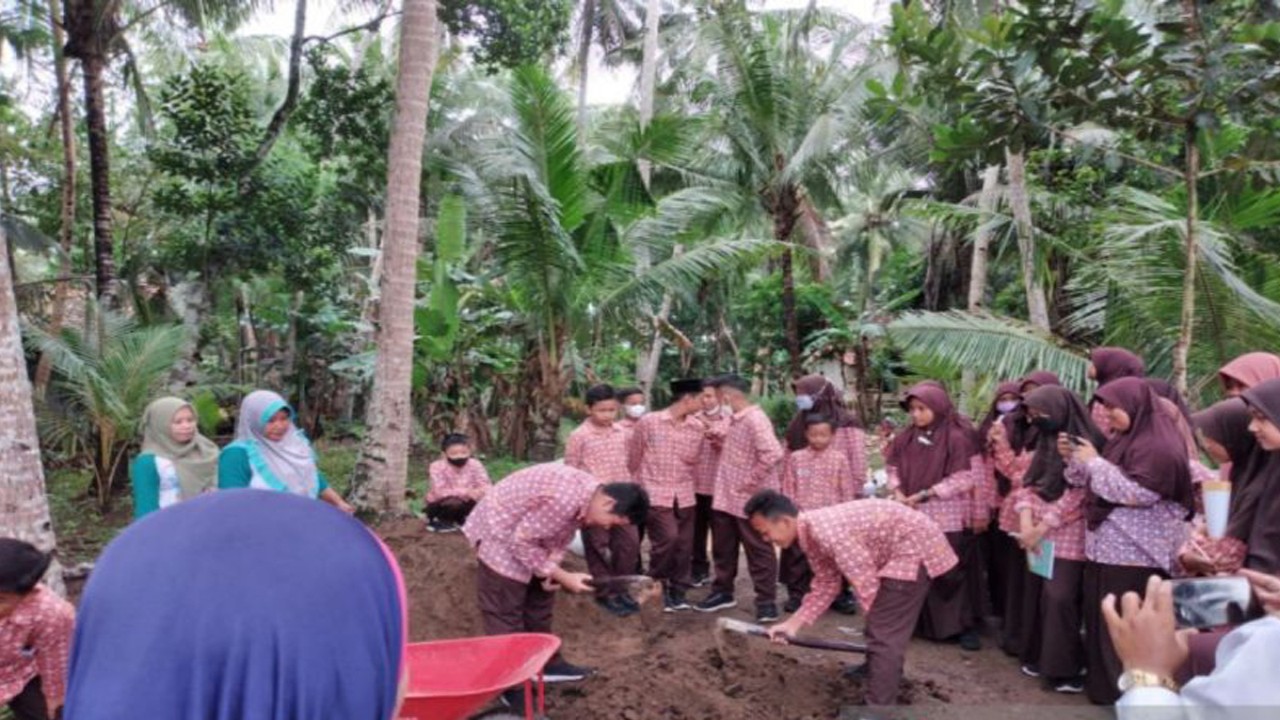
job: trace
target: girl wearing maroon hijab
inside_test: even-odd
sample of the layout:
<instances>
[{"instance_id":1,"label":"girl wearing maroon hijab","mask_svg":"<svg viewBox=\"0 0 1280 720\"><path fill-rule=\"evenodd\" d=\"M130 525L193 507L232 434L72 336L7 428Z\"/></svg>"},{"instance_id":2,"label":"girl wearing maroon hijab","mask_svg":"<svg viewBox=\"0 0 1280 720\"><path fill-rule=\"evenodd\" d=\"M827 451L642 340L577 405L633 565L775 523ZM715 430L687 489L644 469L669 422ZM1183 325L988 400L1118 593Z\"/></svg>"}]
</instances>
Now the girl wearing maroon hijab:
<instances>
[{"instance_id":1,"label":"girl wearing maroon hijab","mask_svg":"<svg viewBox=\"0 0 1280 720\"><path fill-rule=\"evenodd\" d=\"M1268 380L1280 378L1280 356L1264 352L1251 352L1234 359L1219 370L1219 377L1224 393L1228 397L1238 397L1248 390Z\"/></svg>"},{"instance_id":2,"label":"girl wearing maroon hijab","mask_svg":"<svg viewBox=\"0 0 1280 720\"><path fill-rule=\"evenodd\" d=\"M1096 382L1099 388L1115 380L1127 377L1145 377L1145 364L1142 358L1123 348L1115 347L1098 347L1091 352L1087 376ZM1092 421L1109 438L1113 434L1108 413L1096 396L1089 401Z\"/></svg>"},{"instance_id":3,"label":"girl wearing maroon hijab","mask_svg":"<svg viewBox=\"0 0 1280 720\"><path fill-rule=\"evenodd\" d=\"M1013 482L1006 474L998 469L994 460L995 443L992 430L998 425L1002 427L996 434L1006 434L1004 424L1008 418L1017 413L1021 406L1019 382L1005 382L999 384L986 416L977 431L983 447L983 469L975 499L977 506L976 512L984 512L987 524L998 515L1000 507L1013 489ZM997 617L1006 618L1004 599L1008 583L1005 558L1016 549L1011 539L1002 532L985 533L990 601L993 614Z\"/></svg>"},{"instance_id":4,"label":"girl wearing maroon hijab","mask_svg":"<svg viewBox=\"0 0 1280 720\"><path fill-rule=\"evenodd\" d=\"M1057 450L1058 434L1085 438L1097 446L1106 441L1090 419L1088 410L1075 394L1061 386L1044 385L1024 396L1025 411L1039 431L1033 460L1025 477L1026 488L1014 506L1019 516L1018 540L1022 553L1040 550L1042 540L1054 543L1054 569L1050 580L1026 572L1022 609L1021 659L1024 675L1045 678L1050 688L1062 693L1078 693L1084 691L1080 676L1084 660L1080 632L1082 609L1081 585L1086 563L1084 506L1086 490L1066 484L1066 462Z\"/></svg>"},{"instance_id":5,"label":"girl wearing maroon hijab","mask_svg":"<svg viewBox=\"0 0 1280 720\"><path fill-rule=\"evenodd\" d=\"M1246 542L1248 550L1243 567L1270 574L1280 573L1280 469L1277 460L1280 456L1280 378L1264 382L1244 392L1242 397L1248 405L1251 418L1248 428L1260 447L1271 455L1265 476L1257 479L1264 482L1260 485Z\"/></svg>"},{"instance_id":6,"label":"girl wearing maroon hijab","mask_svg":"<svg viewBox=\"0 0 1280 720\"><path fill-rule=\"evenodd\" d=\"M887 469L895 499L923 512L931 518L946 535L961 562L957 567L932 581L929 595L917 628L918 634L930 640L958 639L965 650L980 650L981 644L975 631L976 619L966 584L966 561L971 535L965 532L972 509L971 499L981 461L976 429L961 418L944 389L939 384L926 382L916 385L907 392L901 406L911 415L911 424L894 438L888 450Z\"/></svg>"},{"instance_id":7,"label":"girl wearing maroon hijab","mask_svg":"<svg viewBox=\"0 0 1280 720\"><path fill-rule=\"evenodd\" d=\"M867 482L867 464L865 435L856 417L845 405L839 389L828 379L821 375L808 375L796 381L794 386L797 411L787 428L785 438L786 451L798 450L807 446L805 419L812 414L819 414L832 420L835 433L831 446L845 455L859 489Z\"/></svg>"},{"instance_id":8,"label":"girl wearing maroon hijab","mask_svg":"<svg viewBox=\"0 0 1280 720\"><path fill-rule=\"evenodd\" d=\"M1086 690L1092 702L1111 705L1120 697L1116 684L1122 669L1101 615L1101 601L1108 593L1121 597L1127 592L1142 592L1151 574L1170 575L1176 555L1187 535L1187 520L1194 509L1194 496L1186 445L1173 419L1162 408L1152 387L1141 377L1125 377L1102 386L1094 397L1106 410L1114 434L1099 452L1093 440L1062 433L1058 441L1059 452L1070 461L1065 477L1072 486L1086 488L1086 556L1089 562L1084 575L1084 608L1087 666Z\"/></svg>"}]
</instances>

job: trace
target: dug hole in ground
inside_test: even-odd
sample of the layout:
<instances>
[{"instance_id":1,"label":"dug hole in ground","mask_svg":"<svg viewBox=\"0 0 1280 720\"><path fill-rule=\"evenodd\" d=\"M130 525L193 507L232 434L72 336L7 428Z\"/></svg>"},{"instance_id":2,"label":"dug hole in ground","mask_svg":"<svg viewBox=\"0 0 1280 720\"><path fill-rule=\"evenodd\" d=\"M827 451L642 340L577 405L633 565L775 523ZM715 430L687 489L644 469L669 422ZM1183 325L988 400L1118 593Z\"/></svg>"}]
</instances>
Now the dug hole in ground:
<instances>
[{"instance_id":1,"label":"dug hole in ground","mask_svg":"<svg viewBox=\"0 0 1280 720\"><path fill-rule=\"evenodd\" d=\"M582 683L548 685L548 714L552 720L671 719L796 720L814 718L856 717L864 695L859 681L842 678L842 666L862 661L859 656L769 645L765 640L725 634L722 653L715 642L715 618L721 615L753 621L750 583L744 566L739 574L739 608L719 614L662 613L659 598L648 602L640 614L624 619L613 618L597 608L589 597L560 594L557 599L554 630L563 640L567 660L596 668L597 674ZM1109 716L1077 696L1066 696L1043 690L1037 681L1021 676L1016 660L1003 655L989 636L981 653L965 653L956 646L914 640L909 650L899 702L911 706L907 717L1069 720ZM408 519L385 524L378 529L401 562L410 599L412 640L419 641L482 635L481 619L475 601L475 559L462 534L438 535L427 532L423 521ZM806 634L861 643L863 618L828 613ZM693 590L690 598L701 599L705 590ZM582 562L570 554L570 566Z\"/></svg>"}]
</instances>

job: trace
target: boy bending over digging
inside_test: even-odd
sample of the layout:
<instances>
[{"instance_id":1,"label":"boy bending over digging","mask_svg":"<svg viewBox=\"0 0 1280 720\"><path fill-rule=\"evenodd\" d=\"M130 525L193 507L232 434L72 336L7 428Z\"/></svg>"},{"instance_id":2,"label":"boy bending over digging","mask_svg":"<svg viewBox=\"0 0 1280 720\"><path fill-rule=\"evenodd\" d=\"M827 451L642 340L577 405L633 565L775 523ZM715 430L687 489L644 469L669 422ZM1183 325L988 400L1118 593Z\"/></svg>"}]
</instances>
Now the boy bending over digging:
<instances>
[{"instance_id":1,"label":"boy bending over digging","mask_svg":"<svg viewBox=\"0 0 1280 720\"><path fill-rule=\"evenodd\" d=\"M868 643L866 704L876 706L896 704L904 662L905 652L929 590L930 580L953 568L959 561L941 530L923 513L889 500L865 499L801 513L789 498L771 489L755 494L744 508L753 529L766 541L784 549L798 543L807 558L813 574L811 586L798 611L786 621L767 629L773 641L782 643L821 616L839 594L842 576L848 580L867 614L865 633Z\"/></svg>"},{"instance_id":2,"label":"boy bending over digging","mask_svg":"<svg viewBox=\"0 0 1280 720\"><path fill-rule=\"evenodd\" d=\"M561 569L560 563L577 530L592 528L607 529L641 524L649 512L649 499L642 487L632 483L601 483L587 472L560 464L541 464L516 472L496 484L477 504L462 530L478 556L477 595L486 635L498 635L524 632L551 633L555 590L562 589L575 593L592 593L591 575ZM585 679L590 671L567 663L558 653L544 669L545 682L564 682Z\"/></svg>"}]
</instances>

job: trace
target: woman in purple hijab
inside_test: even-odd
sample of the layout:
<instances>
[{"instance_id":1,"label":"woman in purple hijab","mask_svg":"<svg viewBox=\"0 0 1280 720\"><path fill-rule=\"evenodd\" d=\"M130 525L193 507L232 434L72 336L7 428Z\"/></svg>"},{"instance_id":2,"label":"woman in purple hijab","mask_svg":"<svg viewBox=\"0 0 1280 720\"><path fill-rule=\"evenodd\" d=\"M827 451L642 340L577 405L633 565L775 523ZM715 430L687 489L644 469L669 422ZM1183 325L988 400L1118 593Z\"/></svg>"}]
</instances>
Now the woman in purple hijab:
<instances>
[{"instance_id":1,"label":"woman in purple hijab","mask_svg":"<svg viewBox=\"0 0 1280 720\"><path fill-rule=\"evenodd\" d=\"M407 627L403 582L393 558L378 539L359 522L326 505L287 493L232 490L199 497L142 519L111 542L97 564L81 600L71 659L65 718L69 720L331 720L393 720L403 677Z\"/></svg>"},{"instance_id":2,"label":"woman in purple hijab","mask_svg":"<svg viewBox=\"0 0 1280 720\"><path fill-rule=\"evenodd\" d=\"M1178 551L1188 534L1187 520L1194 510L1194 494L1186 445L1176 422L1162 407L1154 390L1143 378L1131 376L1115 380L1099 388L1095 397L1105 410L1114 434L1100 450L1092 440L1064 433L1059 438L1059 450L1069 461L1066 478L1071 485L1086 488L1086 566L1083 585L1087 668L1086 691L1092 702L1111 705L1120 696L1116 684L1122 669L1101 616L1101 599L1107 595L1142 590L1151 574L1170 576Z\"/></svg>"}]
</instances>

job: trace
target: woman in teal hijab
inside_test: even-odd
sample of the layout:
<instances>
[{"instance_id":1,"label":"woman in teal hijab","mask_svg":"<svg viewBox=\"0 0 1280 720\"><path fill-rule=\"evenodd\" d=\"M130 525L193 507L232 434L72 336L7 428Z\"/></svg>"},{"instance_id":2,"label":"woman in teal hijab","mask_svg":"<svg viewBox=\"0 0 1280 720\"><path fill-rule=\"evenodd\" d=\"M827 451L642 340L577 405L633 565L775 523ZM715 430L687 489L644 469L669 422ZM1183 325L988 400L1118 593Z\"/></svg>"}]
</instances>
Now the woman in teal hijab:
<instances>
[{"instance_id":1,"label":"woman in teal hijab","mask_svg":"<svg viewBox=\"0 0 1280 720\"><path fill-rule=\"evenodd\" d=\"M249 488L282 492L320 499L348 513L354 510L329 485L317 466L313 448L303 432L296 427L294 410L275 392L260 390L251 393L242 400L235 441L223 449L218 465L218 489Z\"/></svg>"}]
</instances>

